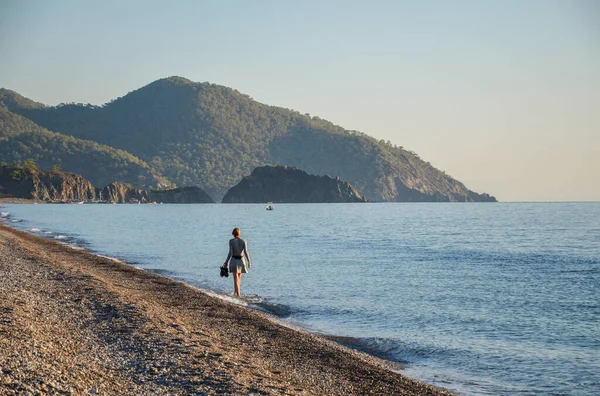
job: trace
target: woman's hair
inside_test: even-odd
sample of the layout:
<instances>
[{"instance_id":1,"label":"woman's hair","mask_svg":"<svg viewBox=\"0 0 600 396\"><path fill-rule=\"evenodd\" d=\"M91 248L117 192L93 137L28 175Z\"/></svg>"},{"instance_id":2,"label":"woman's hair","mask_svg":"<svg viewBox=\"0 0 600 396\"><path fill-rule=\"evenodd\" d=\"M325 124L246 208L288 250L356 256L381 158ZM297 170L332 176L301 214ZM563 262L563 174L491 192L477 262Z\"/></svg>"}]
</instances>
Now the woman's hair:
<instances>
[{"instance_id":1,"label":"woman's hair","mask_svg":"<svg viewBox=\"0 0 600 396\"><path fill-rule=\"evenodd\" d=\"M240 236L240 229L236 227L236 228L233 229L232 234L234 237L239 236Z\"/></svg>"}]
</instances>

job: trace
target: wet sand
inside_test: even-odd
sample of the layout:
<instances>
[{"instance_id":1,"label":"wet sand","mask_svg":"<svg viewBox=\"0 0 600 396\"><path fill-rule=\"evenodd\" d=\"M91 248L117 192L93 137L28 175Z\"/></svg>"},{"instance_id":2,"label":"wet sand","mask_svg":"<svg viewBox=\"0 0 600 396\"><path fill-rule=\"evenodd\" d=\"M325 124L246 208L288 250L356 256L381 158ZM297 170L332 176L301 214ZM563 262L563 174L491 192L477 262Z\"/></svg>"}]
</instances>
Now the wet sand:
<instances>
[{"instance_id":1,"label":"wet sand","mask_svg":"<svg viewBox=\"0 0 600 396\"><path fill-rule=\"evenodd\" d=\"M277 324L268 315L226 302L179 282L49 240L10 228L0 223L0 394L103 394L158 395L169 394L296 395L446 395L451 394L393 372L389 363L366 354L349 349L327 339Z\"/></svg>"}]
</instances>

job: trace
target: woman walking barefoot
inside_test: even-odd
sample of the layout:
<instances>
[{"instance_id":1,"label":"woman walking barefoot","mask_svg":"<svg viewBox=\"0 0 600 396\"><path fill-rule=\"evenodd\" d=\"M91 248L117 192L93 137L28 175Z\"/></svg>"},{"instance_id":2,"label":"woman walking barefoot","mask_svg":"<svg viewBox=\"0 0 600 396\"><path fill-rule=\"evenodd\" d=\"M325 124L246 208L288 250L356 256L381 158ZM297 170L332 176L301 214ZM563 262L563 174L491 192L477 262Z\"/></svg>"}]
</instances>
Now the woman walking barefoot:
<instances>
[{"instance_id":1,"label":"woman walking barefoot","mask_svg":"<svg viewBox=\"0 0 600 396\"><path fill-rule=\"evenodd\" d=\"M234 286L234 296L240 297L240 292L241 278L243 273L247 273L249 268L251 268L250 258L246 241L240 237L241 233L239 228L235 228L232 232L233 237L229 242L229 253L223 267L226 267L229 261L229 272L233 274Z\"/></svg>"}]
</instances>

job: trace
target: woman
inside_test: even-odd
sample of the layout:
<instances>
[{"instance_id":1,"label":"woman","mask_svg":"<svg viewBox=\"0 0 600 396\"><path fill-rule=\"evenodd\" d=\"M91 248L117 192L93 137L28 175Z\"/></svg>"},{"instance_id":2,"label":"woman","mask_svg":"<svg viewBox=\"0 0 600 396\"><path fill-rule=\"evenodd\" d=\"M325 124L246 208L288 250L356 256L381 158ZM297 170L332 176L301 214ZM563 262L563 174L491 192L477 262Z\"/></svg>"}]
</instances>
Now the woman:
<instances>
[{"instance_id":1,"label":"woman","mask_svg":"<svg viewBox=\"0 0 600 396\"><path fill-rule=\"evenodd\" d=\"M232 234L234 238L229 240L229 253L223 267L226 267L229 261L229 272L233 274L234 284L234 296L240 297L240 287L242 274L248 272L248 268L251 268L250 257L249 255L246 241L240 237L241 233L239 228L234 228Z\"/></svg>"}]
</instances>

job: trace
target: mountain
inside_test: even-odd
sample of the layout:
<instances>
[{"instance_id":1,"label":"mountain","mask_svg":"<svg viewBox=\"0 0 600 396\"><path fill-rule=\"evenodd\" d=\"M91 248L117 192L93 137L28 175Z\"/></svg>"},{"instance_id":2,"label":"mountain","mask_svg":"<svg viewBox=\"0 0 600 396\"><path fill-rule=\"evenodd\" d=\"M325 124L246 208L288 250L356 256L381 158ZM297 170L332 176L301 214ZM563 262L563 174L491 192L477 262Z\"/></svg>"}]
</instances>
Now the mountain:
<instances>
[{"instance_id":1,"label":"mountain","mask_svg":"<svg viewBox=\"0 0 600 396\"><path fill-rule=\"evenodd\" d=\"M11 91L0 92L0 104L48 130L124 150L143 161L151 168L177 185L198 185L217 200L232 186L258 166L271 165L288 165L300 168L311 174L342 178L352 184L360 193L371 201L496 201L493 197L468 190L464 185L421 159L415 153L375 139L363 133L344 129L320 118L303 115L296 111L265 105L233 89L209 83L196 83L180 77L172 77L157 81L101 106L70 104L48 107L27 99Z\"/></svg>"},{"instance_id":2,"label":"mountain","mask_svg":"<svg viewBox=\"0 0 600 396\"><path fill-rule=\"evenodd\" d=\"M126 183L145 188L157 185L162 186L167 186L171 183L149 167L145 162L125 151L87 140L79 139L46 130L28 119L11 112L6 107L0 107L0 161L8 163L15 161L20 162L31 158L42 168L47 169L58 163L63 170L78 173L96 185L103 186L115 181Z\"/></svg>"},{"instance_id":3,"label":"mountain","mask_svg":"<svg viewBox=\"0 0 600 396\"><path fill-rule=\"evenodd\" d=\"M353 202L367 202L364 198L349 184L337 178L333 179L327 176L318 176L310 175L298 168L286 166L265 166L254 169L250 176L244 177L240 183L228 190L223 199L223 203L262 203L266 202L289 203L330 203Z\"/></svg>"}]
</instances>

